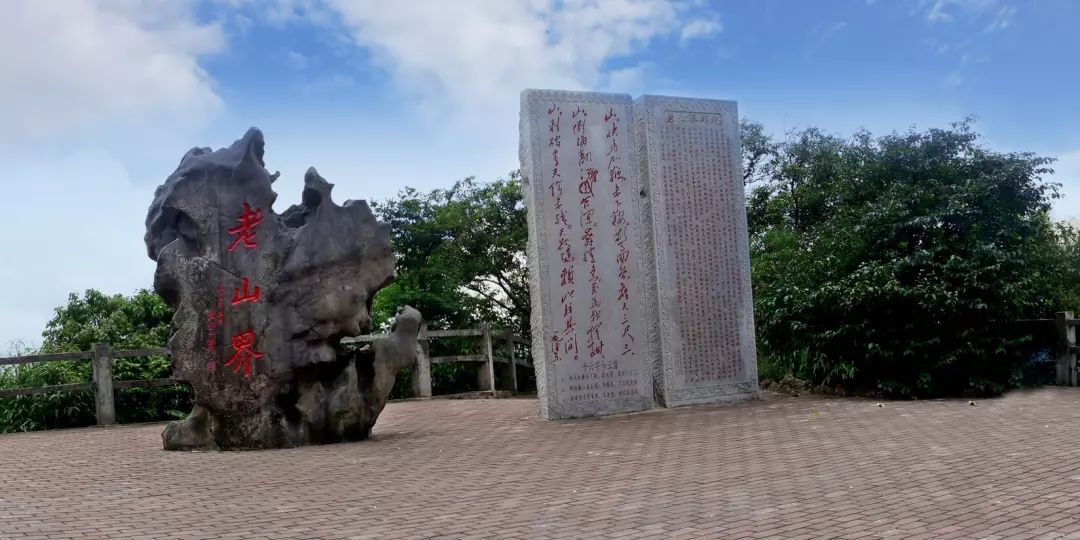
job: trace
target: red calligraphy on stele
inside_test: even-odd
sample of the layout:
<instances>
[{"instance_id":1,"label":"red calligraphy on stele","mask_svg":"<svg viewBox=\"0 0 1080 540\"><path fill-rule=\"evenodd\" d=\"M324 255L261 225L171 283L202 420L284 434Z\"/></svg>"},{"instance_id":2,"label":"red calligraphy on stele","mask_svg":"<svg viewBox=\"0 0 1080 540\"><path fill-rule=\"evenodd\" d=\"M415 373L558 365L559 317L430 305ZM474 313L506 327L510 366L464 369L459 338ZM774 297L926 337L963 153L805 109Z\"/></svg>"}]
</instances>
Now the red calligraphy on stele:
<instances>
[{"instance_id":1,"label":"red calligraphy on stele","mask_svg":"<svg viewBox=\"0 0 1080 540\"><path fill-rule=\"evenodd\" d=\"M619 284L617 301L620 305L623 346L622 355L634 355L633 346L635 338L631 332L629 311L631 302L628 281L630 271L627 227L628 223L621 198L623 193L622 186L626 179L621 167L621 157L618 153L619 146L616 137L619 132L619 117L611 107L604 118L606 126L606 137L609 141L608 162L608 180L616 185L613 193L614 207L610 218L615 229L614 241L617 247L616 263L618 268Z\"/></svg>"},{"instance_id":2,"label":"red calligraphy on stele","mask_svg":"<svg viewBox=\"0 0 1080 540\"><path fill-rule=\"evenodd\" d=\"M232 300L232 305L237 305L246 302L257 302L259 299L261 291L259 286L254 286L253 290L249 290L250 286L250 282L247 277L243 277L242 280L241 289L234 288L234 292Z\"/></svg>"},{"instance_id":3,"label":"red calligraphy on stele","mask_svg":"<svg viewBox=\"0 0 1080 540\"><path fill-rule=\"evenodd\" d=\"M553 329L551 349L553 362L559 362L566 354L577 360L578 355L575 325L573 318L573 303L575 295L574 269L573 265L574 257L568 232L571 228L563 203L563 179L560 171L561 129L562 112L559 105L553 105L547 109L549 124L549 136L548 147L551 152L552 163L551 184L548 188L554 200L553 205L555 212L555 225L559 227L558 236L558 249L560 260L563 264L560 270L560 283L561 297L560 304L563 314L563 327L561 331ZM574 130L577 135L578 129L575 124Z\"/></svg>"},{"instance_id":4,"label":"red calligraphy on stele","mask_svg":"<svg viewBox=\"0 0 1080 540\"><path fill-rule=\"evenodd\" d=\"M230 252L234 251L240 244L249 249L257 247L257 243L255 233L255 227L262 223L262 216L261 209L252 210L248 202L244 202L242 211L238 219L237 226L232 228L227 229L228 234L236 236L227 251Z\"/></svg>"},{"instance_id":5,"label":"red calligraphy on stele","mask_svg":"<svg viewBox=\"0 0 1080 540\"><path fill-rule=\"evenodd\" d=\"M263 357L263 353L254 349L254 334L250 329L232 337L231 342L234 352L228 363L224 365L228 367L233 367L233 373L238 373L242 368L246 377L250 377L252 361ZM257 285L252 288L250 281L247 277L242 277L241 288L234 288L232 306L247 302L254 303L260 299L261 290Z\"/></svg>"},{"instance_id":6,"label":"red calligraphy on stele","mask_svg":"<svg viewBox=\"0 0 1080 540\"><path fill-rule=\"evenodd\" d=\"M253 209L248 202L244 202L235 227L229 228L226 232L236 237L226 251L231 252L242 245L246 249L253 249L257 247L256 228L264 221L261 209L257 208ZM232 367L234 373L244 372L245 377L251 377L253 361L262 358L264 354L255 349L255 335L251 328L231 337L233 353L225 367ZM259 301L261 294L260 286L252 284L248 277L241 277L241 286L233 289L231 305L236 306L246 303L255 303ZM219 316L223 316L224 309L223 288L218 288Z\"/></svg>"},{"instance_id":7,"label":"red calligraphy on stele","mask_svg":"<svg viewBox=\"0 0 1080 540\"><path fill-rule=\"evenodd\" d=\"M263 354L253 348L255 340L254 334L250 329L233 337L231 342L234 352L230 359L225 365L225 367L233 367L233 373L237 373L243 368L245 378L251 376L252 361L263 357Z\"/></svg>"},{"instance_id":8,"label":"red calligraphy on stele","mask_svg":"<svg viewBox=\"0 0 1080 540\"><path fill-rule=\"evenodd\" d=\"M224 286L218 286L216 290L217 304L217 310L213 309L207 310L206 316L207 342L207 352L208 356L207 365L207 369L212 373L216 372L217 365L216 360L217 342L217 328L224 326Z\"/></svg>"},{"instance_id":9,"label":"red calligraphy on stele","mask_svg":"<svg viewBox=\"0 0 1080 540\"><path fill-rule=\"evenodd\" d=\"M577 143L579 159L579 191L582 211L579 220L582 227L581 240L584 247L583 261L589 264L590 305L588 326L586 330L586 346L590 359L605 359L605 345L601 334L603 305L600 293L600 285L601 281L596 260L596 240L595 233L598 228L592 201L596 194L595 189L599 172L593 165L592 152L585 150L588 140L586 136L588 112L579 106L573 113L574 123L574 133L577 137ZM590 369L592 362L586 362L586 369Z\"/></svg>"}]
</instances>

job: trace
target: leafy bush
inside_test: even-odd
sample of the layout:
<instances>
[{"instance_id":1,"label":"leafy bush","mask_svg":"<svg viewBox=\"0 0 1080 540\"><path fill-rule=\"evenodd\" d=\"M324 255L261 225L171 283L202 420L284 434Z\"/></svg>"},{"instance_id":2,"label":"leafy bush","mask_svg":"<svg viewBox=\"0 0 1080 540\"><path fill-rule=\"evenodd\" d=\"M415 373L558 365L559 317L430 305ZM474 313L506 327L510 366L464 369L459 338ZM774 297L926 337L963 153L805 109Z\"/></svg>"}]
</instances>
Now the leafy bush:
<instances>
[{"instance_id":1,"label":"leafy bush","mask_svg":"<svg viewBox=\"0 0 1080 540\"><path fill-rule=\"evenodd\" d=\"M811 130L794 133L781 145L759 136L745 151L759 154L747 180L753 185L748 203L758 340L762 355L812 383L897 396L995 394L1020 381L1031 336L1014 322L1020 318L1046 315L1077 300L1080 267L1075 234L1053 226L1047 214L1057 187L1042 180L1052 160L1028 154L1000 153L981 147L968 121L947 130L914 131L875 138L864 132L846 140Z\"/></svg>"},{"instance_id":2,"label":"leafy bush","mask_svg":"<svg viewBox=\"0 0 1080 540\"><path fill-rule=\"evenodd\" d=\"M41 429L89 425L95 423L93 394L89 392L57 392L48 394L0 398L0 432L28 431ZM0 388L16 388L37 387L49 385L85 383L90 381L90 364L86 362L49 362L38 364L26 364L0 368ZM17 351L21 354L32 354L34 351Z\"/></svg>"}]
</instances>

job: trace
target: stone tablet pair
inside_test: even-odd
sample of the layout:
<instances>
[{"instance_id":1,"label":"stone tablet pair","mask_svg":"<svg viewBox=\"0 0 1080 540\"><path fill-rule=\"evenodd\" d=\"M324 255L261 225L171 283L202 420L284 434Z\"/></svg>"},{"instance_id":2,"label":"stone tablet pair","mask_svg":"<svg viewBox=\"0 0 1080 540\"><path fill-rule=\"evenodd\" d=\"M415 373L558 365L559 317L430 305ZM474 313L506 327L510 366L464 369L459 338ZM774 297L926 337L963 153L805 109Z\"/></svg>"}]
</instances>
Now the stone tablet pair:
<instances>
[{"instance_id":1,"label":"stone tablet pair","mask_svg":"<svg viewBox=\"0 0 1080 540\"><path fill-rule=\"evenodd\" d=\"M736 103L724 101L645 96L634 102L629 95L533 90L522 93L521 130L522 181L529 213L529 259L532 305L533 348L541 416L553 420L642 410L654 407L750 399L758 394L747 231Z\"/></svg>"}]
</instances>

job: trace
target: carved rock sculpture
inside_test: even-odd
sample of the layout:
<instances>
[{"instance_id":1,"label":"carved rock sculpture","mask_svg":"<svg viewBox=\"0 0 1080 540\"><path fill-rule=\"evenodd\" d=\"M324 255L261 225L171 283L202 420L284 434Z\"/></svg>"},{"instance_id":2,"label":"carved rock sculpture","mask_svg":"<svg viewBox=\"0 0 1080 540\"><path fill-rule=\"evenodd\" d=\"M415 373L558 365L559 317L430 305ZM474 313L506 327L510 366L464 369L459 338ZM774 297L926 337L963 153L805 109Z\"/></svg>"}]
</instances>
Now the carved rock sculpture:
<instances>
[{"instance_id":1,"label":"carved rock sculpture","mask_svg":"<svg viewBox=\"0 0 1080 540\"><path fill-rule=\"evenodd\" d=\"M391 334L355 352L344 349L340 339L370 331L373 294L394 279L394 258L390 249L389 225L377 222L365 201L346 201L342 207L331 201L331 185L312 168L307 171L301 202L277 216L271 207L277 196L270 186L277 177L265 169L263 134L254 127L230 147L212 152L209 148L193 148L182 159L178 169L157 189L147 217L145 241L150 258L158 263L153 287L175 309L170 343L174 377L189 382L195 393L195 407L187 419L169 424L162 435L165 449L255 449L365 439L384 407L398 370L415 362L421 315L409 306L399 310Z\"/></svg>"}]
</instances>

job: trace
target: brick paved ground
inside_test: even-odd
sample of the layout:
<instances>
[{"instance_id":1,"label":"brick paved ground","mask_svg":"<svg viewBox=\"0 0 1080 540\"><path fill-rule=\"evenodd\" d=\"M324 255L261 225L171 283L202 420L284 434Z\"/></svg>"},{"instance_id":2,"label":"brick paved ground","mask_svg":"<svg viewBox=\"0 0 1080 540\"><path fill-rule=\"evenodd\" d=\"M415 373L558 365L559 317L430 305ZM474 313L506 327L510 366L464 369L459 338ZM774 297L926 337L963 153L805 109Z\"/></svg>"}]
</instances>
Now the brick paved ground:
<instances>
[{"instance_id":1,"label":"brick paved ground","mask_svg":"<svg viewBox=\"0 0 1080 540\"><path fill-rule=\"evenodd\" d=\"M1017 393L970 407L966 401L891 402L878 409L872 401L775 397L745 405L699 407L572 422L539 422L533 400L428 401L390 404L376 429L376 438L367 442L288 450L236 453L169 453L160 450L160 426L115 427L0 436L0 537L5 538L593 538L732 538L755 537L822 538L1080 538L1080 389L1059 388Z\"/></svg>"}]
</instances>

